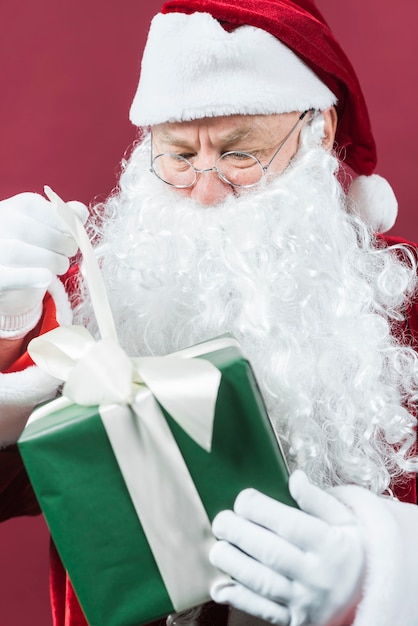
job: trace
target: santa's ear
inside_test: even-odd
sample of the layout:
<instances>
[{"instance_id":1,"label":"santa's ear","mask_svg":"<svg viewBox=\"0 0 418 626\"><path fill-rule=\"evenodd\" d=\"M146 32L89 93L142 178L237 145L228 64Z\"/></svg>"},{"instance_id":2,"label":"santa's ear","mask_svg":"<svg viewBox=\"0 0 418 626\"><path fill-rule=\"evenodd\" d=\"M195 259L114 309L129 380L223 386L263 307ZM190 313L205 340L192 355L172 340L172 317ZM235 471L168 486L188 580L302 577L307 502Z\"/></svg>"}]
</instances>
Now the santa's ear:
<instances>
[{"instance_id":1,"label":"santa's ear","mask_svg":"<svg viewBox=\"0 0 418 626\"><path fill-rule=\"evenodd\" d=\"M337 127L338 119L336 108L334 106L322 112L324 120L324 137L322 143L323 147L327 150L331 151L334 145L335 136Z\"/></svg>"}]
</instances>

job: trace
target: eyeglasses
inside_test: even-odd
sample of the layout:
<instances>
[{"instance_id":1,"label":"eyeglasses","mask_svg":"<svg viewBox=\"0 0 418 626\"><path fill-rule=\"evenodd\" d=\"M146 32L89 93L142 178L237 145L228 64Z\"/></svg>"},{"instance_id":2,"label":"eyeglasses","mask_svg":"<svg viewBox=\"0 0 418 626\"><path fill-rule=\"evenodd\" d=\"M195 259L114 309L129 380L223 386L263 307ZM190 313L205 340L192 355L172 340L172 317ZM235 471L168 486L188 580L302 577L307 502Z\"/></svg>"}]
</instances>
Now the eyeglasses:
<instances>
[{"instance_id":1,"label":"eyeglasses","mask_svg":"<svg viewBox=\"0 0 418 626\"><path fill-rule=\"evenodd\" d=\"M216 171L221 180L235 187L248 188L258 185L264 176L273 161L310 110L305 110L281 142L269 162L264 167L257 157L250 153L238 151L230 151L223 154L218 158L214 167L198 170L187 158L175 153L161 153L153 158L151 146L151 164L150 171L156 175L163 182L173 187L181 189L191 187L196 183L198 175L210 172Z\"/></svg>"}]
</instances>

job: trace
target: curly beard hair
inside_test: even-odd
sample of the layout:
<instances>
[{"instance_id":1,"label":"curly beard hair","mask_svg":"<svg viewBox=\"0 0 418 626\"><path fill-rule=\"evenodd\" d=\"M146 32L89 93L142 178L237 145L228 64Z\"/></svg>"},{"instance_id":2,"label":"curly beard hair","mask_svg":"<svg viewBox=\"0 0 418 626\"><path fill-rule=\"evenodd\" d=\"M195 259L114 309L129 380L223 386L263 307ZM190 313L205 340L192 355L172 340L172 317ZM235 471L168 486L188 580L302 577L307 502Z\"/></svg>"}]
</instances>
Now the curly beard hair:
<instances>
[{"instance_id":1,"label":"curly beard hair","mask_svg":"<svg viewBox=\"0 0 418 626\"><path fill-rule=\"evenodd\" d=\"M412 253L403 248L404 262L393 251L380 245L361 221L347 210L347 199L337 179L338 160L322 148L323 119L320 115L302 130L300 150L284 173L260 187L237 197L231 194L222 204L206 209L170 189L150 173L150 136L138 143L123 168L119 187L105 204L97 206L97 220L91 226L119 333L120 342L129 354L162 355L229 332L239 341L257 376L275 429L284 445L290 467L302 467L314 483L323 486L354 483L382 494L418 466L411 453L415 438L415 423L411 409L417 397L417 357L411 348L402 346L390 332L392 322L401 319L404 305L414 294L416 268ZM76 311L81 323L95 324L87 296Z\"/></svg>"}]
</instances>

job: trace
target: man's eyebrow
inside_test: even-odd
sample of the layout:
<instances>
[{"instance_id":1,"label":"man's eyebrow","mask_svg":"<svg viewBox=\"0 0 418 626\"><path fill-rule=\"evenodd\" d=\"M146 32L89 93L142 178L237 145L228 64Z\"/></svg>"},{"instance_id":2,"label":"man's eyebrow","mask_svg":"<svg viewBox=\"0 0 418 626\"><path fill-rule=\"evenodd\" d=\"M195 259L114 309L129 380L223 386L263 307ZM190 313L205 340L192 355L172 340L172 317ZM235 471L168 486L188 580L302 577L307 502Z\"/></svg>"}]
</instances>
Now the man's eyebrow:
<instances>
[{"instance_id":1,"label":"man's eyebrow","mask_svg":"<svg viewBox=\"0 0 418 626\"><path fill-rule=\"evenodd\" d=\"M243 127L245 128L239 128L234 130L226 136L222 138L222 142L224 145L228 145L236 143L244 139L250 138L253 134L253 128Z\"/></svg>"},{"instance_id":2,"label":"man's eyebrow","mask_svg":"<svg viewBox=\"0 0 418 626\"><path fill-rule=\"evenodd\" d=\"M179 147L186 146L188 142L184 139L180 137L177 137L168 133L164 132L156 134L157 139L163 143L177 146Z\"/></svg>"}]
</instances>

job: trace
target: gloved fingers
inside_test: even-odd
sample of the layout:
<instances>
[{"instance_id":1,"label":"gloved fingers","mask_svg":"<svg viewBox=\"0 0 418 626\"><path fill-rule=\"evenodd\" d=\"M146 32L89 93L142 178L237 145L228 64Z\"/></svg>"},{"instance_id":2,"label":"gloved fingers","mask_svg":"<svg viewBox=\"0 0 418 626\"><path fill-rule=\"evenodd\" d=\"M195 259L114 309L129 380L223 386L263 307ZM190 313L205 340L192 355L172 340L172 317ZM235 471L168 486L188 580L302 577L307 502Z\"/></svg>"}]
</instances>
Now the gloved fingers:
<instances>
[{"instance_id":1,"label":"gloved fingers","mask_svg":"<svg viewBox=\"0 0 418 626\"><path fill-rule=\"evenodd\" d=\"M60 231L68 233L68 229L63 221L57 214L49 201L39 194L26 192L14 196L5 200L0 201L0 215L2 224L7 223L7 219L13 219L13 217L19 215L21 219L28 218L39 222L44 225L48 225L52 228Z\"/></svg>"},{"instance_id":2,"label":"gloved fingers","mask_svg":"<svg viewBox=\"0 0 418 626\"><path fill-rule=\"evenodd\" d=\"M13 291L18 291L30 289L46 291L52 279L52 274L50 270L44 267L4 267L0 265L0 299L3 293L7 293Z\"/></svg>"},{"instance_id":3,"label":"gloved fingers","mask_svg":"<svg viewBox=\"0 0 418 626\"><path fill-rule=\"evenodd\" d=\"M354 516L347 506L330 494L311 483L304 472L300 470L296 470L291 475L289 481L289 489L292 496L303 511L322 520L328 524L335 525L350 525L355 523L356 521Z\"/></svg>"},{"instance_id":4,"label":"gloved fingers","mask_svg":"<svg viewBox=\"0 0 418 626\"><path fill-rule=\"evenodd\" d=\"M4 267L17 268L47 268L52 274L59 275L63 274L68 270L69 264L69 260L67 256L41 247L32 245L24 242L13 242L9 240L1 243L0 248L0 265ZM29 279L29 271L28 274L28 287L32 286Z\"/></svg>"},{"instance_id":5,"label":"gloved fingers","mask_svg":"<svg viewBox=\"0 0 418 626\"><path fill-rule=\"evenodd\" d=\"M284 605L270 600L261 596L233 580L229 583L214 583L210 590L211 597L215 602L223 604L226 603L237 609L266 621L277 626L289 626L291 617L288 607Z\"/></svg>"},{"instance_id":6,"label":"gloved fingers","mask_svg":"<svg viewBox=\"0 0 418 626\"><path fill-rule=\"evenodd\" d=\"M23 217L30 217L34 220L38 221L42 224L47 224L52 228L60 231L69 234L68 227L62 219L57 213L50 201L40 195L35 193L25 192L4 200L0 201L0 218L2 223L9 217L19 215ZM88 216L88 209L84 204L78 201L71 201L67 203L74 212L75 212L84 224Z\"/></svg>"},{"instance_id":7,"label":"gloved fingers","mask_svg":"<svg viewBox=\"0 0 418 626\"><path fill-rule=\"evenodd\" d=\"M2 219L0 237L0 262L7 265L7 257L11 251L15 257L16 253L16 246L21 242L27 243L37 247L47 249L69 257L76 254L78 247L74 238L67 232L53 228L49 224L40 222L34 219L30 216L22 215L18 212L8 219Z\"/></svg>"},{"instance_id":8,"label":"gloved fingers","mask_svg":"<svg viewBox=\"0 0 418 626\"><path fill-rule=\"evenodd\" d=\"M225 541L218 541L212 546L209 556L211 563L216 567L244 586L259 594L276 602L287 603L291 602L292 590L292 583L287 577L275 572L268 567L249 556L236 547Z\"/></svg>"},{"instance_id":9,"label":"gloved fingers","mask_svg":"<svg viewBox=\"0 0 418 626\"><path fill-rule=\"evenodd\" d=\"M273 532L230 511L223 511L214 518L212 525L213 532L218 539L222 539L239 548L240 554L244 553L275 572L291 580L298 579L305 569L306 553ZM231 557L235 554L230 552Z\"/></svg>"},{"instance_id":10,"label":"gloved fingers","mask_svg":"<svg viewBox=\"0 0 418 626\"><path fill-rule=\"evenodd\" d=\"M321 520L296 508L282 503L253 489L245 489L237 496L234 506L234 511L240 516L270 530L292 544L304 550L308 550L322 542L329 532L329 526Z\"/></svg>"},{"instance_id":11,"label":"gloved fingers","mask_svg":"<svg viewBox=\"0 0 418 626\"><path fill-rule=\"evenodd\" d=\"M86 205L79 201L68 201L67 203L73 211L76 214L83 224L87 221L89 214L89 213L88 209Z\"/></svg>"}]
</instances>

